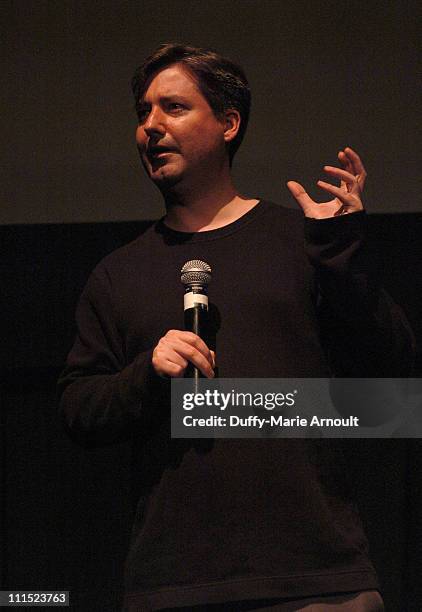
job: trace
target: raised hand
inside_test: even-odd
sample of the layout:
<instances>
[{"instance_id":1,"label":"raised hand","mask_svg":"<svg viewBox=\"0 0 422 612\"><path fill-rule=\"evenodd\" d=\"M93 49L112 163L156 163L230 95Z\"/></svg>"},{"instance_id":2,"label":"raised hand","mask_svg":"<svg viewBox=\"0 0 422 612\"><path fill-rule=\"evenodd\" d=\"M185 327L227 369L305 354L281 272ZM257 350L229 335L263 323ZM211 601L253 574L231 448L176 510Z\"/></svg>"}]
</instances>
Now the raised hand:
<instances>
[{"instance_id":1,"label":"raised hand","mask_svg":"<svg viewBox=\"0 0 422 612\"><path fill-rule=\"evenodd\" d=\"M338 158L343 168L324 166L324 172L340 181L340 186L336 186L321 180L316 183L321 188L335 197L327 202L317 203L309 196L302 185L294 181L288 181L287 186L307 217L318 219L323 219L363 210L362 193L367 174L358 153L347 147L338 153Z\"/></svg>"}]
</instances>

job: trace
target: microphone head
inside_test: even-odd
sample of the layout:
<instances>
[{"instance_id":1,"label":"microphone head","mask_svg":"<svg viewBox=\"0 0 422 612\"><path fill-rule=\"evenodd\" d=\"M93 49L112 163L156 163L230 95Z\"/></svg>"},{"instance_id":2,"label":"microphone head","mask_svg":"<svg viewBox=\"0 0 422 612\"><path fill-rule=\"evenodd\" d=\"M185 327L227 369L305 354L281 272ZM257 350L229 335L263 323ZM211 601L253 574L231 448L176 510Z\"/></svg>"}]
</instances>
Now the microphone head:
<instances>
[{"instance_id":1,"label":"microphone head","mask_svg":"<svg viewBox=\"0 0 422 612\"><path fill-rule=\"evenodd\" d=\"M181 270L181 282L187 287L199 286L206 287L211 281L211 267L207 263L200 260L191 260L184 264Z\"/></svg>"}]
</instances>

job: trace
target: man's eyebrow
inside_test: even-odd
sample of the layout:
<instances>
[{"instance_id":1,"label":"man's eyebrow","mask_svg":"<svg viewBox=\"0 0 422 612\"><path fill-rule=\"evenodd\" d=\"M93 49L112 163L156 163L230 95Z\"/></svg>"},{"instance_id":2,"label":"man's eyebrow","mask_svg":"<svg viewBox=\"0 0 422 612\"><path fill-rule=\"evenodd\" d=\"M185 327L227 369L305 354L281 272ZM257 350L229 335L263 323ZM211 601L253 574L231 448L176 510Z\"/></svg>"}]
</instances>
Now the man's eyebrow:
<instances>
[{"instance_id":1,"label":"man's eyebrow","mask_svg":"<svg viewBox=\"0 0 422 612\"><path fill-rule=\"evenodd\" d=\"M159 101L160 103L164 103L172 101L177 100L184 102L188 102L188 98L186 97L182 94L172 94L170 95L160 96ZM144 99L140 99L137 103L137 107L142 107L151 105L149 101Z\"/></svg>"}]
</instances>

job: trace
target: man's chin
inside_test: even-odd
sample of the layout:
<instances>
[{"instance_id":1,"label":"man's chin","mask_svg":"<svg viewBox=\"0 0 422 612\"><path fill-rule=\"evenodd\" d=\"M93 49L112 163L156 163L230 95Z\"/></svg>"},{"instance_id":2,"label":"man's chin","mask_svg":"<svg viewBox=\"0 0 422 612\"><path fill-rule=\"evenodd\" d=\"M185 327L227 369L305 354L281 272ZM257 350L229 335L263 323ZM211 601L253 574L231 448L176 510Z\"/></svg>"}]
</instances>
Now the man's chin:
<instances>
[{"instance_id":1,"label":"man's chin","mask_svg":"<svg viewBox=\"0 0 422 612\"><path fill-rule=\"evenodd\" d=\"M161 167L156 169L152 169L149 173L149 177L160 190L166 190L178 184L182 178L180 173L165 167L166 166Z\"/></svg>"}]
</instances>

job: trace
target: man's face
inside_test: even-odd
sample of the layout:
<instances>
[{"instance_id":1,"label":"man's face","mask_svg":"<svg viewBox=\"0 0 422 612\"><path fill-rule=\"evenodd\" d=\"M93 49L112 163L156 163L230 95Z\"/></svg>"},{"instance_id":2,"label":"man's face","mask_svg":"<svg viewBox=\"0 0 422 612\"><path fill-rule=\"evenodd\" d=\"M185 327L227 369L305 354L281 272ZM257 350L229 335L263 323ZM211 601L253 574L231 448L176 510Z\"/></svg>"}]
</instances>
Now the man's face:
<instances>
[{"instance_id":1,"label":"man's face","mask_svg":"<svg viewBox=\"0 0 422 612\"><path fill-rule=\"evenodd\" d=\"M200 91L192 76L179 64L174 64L158 73L151 82L138 106L139 123L136 132L136 140L141 159L148 175L159 187L170 187L185 178L195 179L218 168L224 161L226 154L224 134L224 121L217 119L207 101Z\"/></svg>"}]
</instances>

